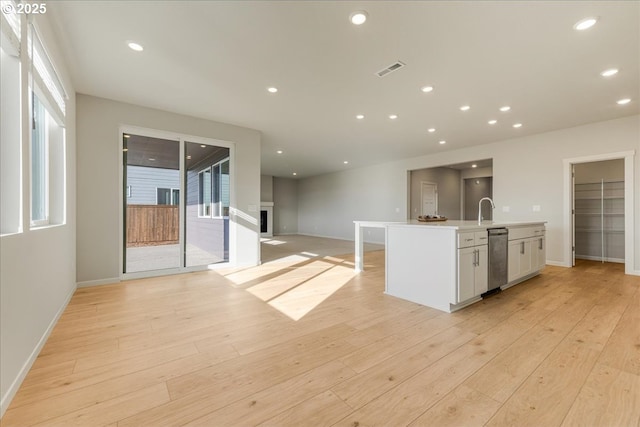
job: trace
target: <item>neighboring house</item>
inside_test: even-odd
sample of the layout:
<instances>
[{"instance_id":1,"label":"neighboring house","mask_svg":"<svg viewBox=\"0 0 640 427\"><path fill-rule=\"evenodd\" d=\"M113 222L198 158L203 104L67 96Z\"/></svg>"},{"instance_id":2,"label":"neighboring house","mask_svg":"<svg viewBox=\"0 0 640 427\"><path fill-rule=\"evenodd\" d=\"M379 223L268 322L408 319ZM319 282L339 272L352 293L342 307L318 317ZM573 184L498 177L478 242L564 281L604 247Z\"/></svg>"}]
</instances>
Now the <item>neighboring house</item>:
<instances>
[{"instance_id":1,"label":"neighboring house","mask_svg":"<svg viewBox=\"0 0 640 427\"><path fill-rule=\"evenodd\" d=\"M179 188L180 186L178 170L127 165L127 177L126 200L127 205L179 205Z\"/></svg>"}]
</instances>

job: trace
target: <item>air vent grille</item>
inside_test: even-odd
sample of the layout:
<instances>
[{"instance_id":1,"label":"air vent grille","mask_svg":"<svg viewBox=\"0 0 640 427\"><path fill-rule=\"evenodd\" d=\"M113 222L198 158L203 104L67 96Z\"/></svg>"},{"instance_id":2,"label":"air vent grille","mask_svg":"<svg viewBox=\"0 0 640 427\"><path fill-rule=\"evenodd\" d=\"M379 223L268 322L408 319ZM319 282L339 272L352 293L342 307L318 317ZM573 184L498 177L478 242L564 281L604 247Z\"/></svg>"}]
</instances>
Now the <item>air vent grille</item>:
<instances>
[{"instance_id":1,"label":"air vent grille","mask_svg":"<svg viewBox=\"0 0 640 427\"><path fill-rule=\"evenodd\" d=\"M379 77L383 77L405 66L406 64L400 61L396 61L396 62L381 70L375 74Z\"/></svg>"}]
</instances>

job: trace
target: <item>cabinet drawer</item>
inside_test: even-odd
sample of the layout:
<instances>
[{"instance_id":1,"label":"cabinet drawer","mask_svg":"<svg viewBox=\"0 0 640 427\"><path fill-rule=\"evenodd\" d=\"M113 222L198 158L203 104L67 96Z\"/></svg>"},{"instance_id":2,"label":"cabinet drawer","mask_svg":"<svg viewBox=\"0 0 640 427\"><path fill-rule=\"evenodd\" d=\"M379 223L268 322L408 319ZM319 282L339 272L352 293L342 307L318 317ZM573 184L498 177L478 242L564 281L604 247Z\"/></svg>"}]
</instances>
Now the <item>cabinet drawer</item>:
<instances>
[{"instance_id":1,"label":"cabinet drawer","mask_svg":"<svg viewBox=\"0 0 640 427\"><path fill-rule=\"evenodd\" d=\"M458 248L462 248L474 246L475 244L475 233L473 232L469 232L467 233L459 233L458 236Z\"/></svg>"},{"instance_id":2,"label":"cabinet drawer","mask_svg":"<svg viewBox=\"0 0 640 427\"><path fill-rule=\"evenodd\" d=\"M535 226L531 227L509 228L508 240L514 240L527 238L531 237L535 237L544 236L545 229L544 226Z\"/></svg>"},{"instance_id":3,"label":"cabinet drawer","mask_svg":"<svg viewBox=\"0 0 640 427\"><path fill-rule=\"evenodd\" d=\"M484 231L475 232L474 235L475 245L483 245L488 244L488 233L486 230Z\"/></svg>"}]
</instances>

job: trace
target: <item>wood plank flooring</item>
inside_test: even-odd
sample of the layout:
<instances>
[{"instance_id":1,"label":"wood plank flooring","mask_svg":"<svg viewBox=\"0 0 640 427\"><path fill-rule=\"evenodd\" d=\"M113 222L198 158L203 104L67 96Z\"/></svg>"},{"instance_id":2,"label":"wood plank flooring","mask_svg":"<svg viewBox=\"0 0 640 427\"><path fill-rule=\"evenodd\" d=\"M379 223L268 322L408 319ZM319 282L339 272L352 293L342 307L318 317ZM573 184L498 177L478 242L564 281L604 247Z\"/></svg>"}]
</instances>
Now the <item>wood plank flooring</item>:
<instances>
[{"instance_id":1,"label":"wood plank flooring","mask_svg":"<svg viewBox=\"0 0 640 427\"><path fill-rule=\"evenodd\" d=\"M2 426L325 426L633 426L640 426L640 277L624 276L622 265L582 261L573 269L547 266L540 276L451 315L384 295L384 251L367 252L365 272L353 274L353 255L330 255L274 261L255 268L212 271L132 281L115 285L78 289L1 422Z\"/></svg>"}]
</instances>

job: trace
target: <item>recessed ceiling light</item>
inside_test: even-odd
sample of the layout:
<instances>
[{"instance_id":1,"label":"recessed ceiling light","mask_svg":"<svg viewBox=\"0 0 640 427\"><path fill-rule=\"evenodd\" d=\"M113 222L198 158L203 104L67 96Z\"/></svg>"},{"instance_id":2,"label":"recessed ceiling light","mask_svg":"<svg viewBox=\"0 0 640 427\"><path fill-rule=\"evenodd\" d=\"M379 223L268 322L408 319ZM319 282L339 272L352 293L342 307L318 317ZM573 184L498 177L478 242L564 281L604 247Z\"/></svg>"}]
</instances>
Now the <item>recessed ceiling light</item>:
<instances>
[{"instance_id":1,"label":"recessed ceiling light","mask_svg":"<svg viewBox=\"0 0 640 427\"><path fill-rule=\"evenodd\" d=\"M617 104L621 105L625 105L631 102L631 99L629 98L625 98L617 101Z\"/></svg>"},{"instance_id":2,"label":"recessed ceiling light","mask_svg":"<svg viewBox=\"0 0 640 427\"><path fill-rule=\"evenodd\" d=\"M293 176L297 176L297 173L295 172L292 173Z\"/></svg>"},{"instance_id":3,"label":"recessed ceiling light","mask_svg":"<svg viewBox=\"0 0 640 427\"><path fill-rule=\"evenodd\" d=\"M157 159L153 158L148 158L149 161L154 161Z\"/></svg>"},{"instance_id":4,"label":"recessed ceiling light","mask_svg":"<svg viewBox=\"0 0 640 427\"><path fill-rule=\"evenodd\" d=\"M502 108L501 106L499 110L502 112L506 112L510 110L512 108L509 106L503 106Z\"/></svg>"},{"instance_id":5,"label":"recessed ceiling light","mask_svg":"<svg viewBox=\"0 0 640 427\"><path fill-rule=\"evenodd\" d=\"M193 157L190 155L188 155L187 158L189 160Z\"/></svg>"},{"instance_id":6,"label":"recessed ceiling light","mask_svg":"<svg viewBox=\"0 0 640 427\"><path fill-rule=\"evenodd\" d=\"M368 15L366 11L356 11L351 14L349 18L350 22L355 25L361 25L366 22Z\"/></svg>"},{"instance_id":7,"label":"recessed ceiling light","mask_svg":"<svg viewBox=\"0 0 640 427\"><path fill-rule=\"evenodd\" d=\"M477 164L472 164L471 167L473 168L477 168Z\"/></svg>"},{"instance_id":8,"label":"recessed ceiling light","mask_svg":"<svg viewBox=\"0 0 640 427\"><path fill-rule=\"evenodd\" d=\"M493 119L491 120L490 121L489 119L488 124L493 125L497 123L497 120Z\"/></svg>"},{"instance_id":9,"label":"recessed ceiling light","mask_svg":"<svg viewBox=\"0 0 640 427\"><path fill-rule=\"evenodd\" d=\"M602 72L601 71L601 76L605 77L609 77L614 75L618 73L619 70L614 68L610 69L608 69Z\"/></svg>"},{"instance_id":10,"label":"recessed ceiling light","mask_svg":"<svg viewBox=\"0 0 640 427\"><path fill-rule=\"evenodd\" d=\"M430 133L432 133L436 131L436 129L434 128L429 128L428 131Z\"/></svg>"},{"instance_id":11,"label":"recessed ceiling light","mask_svg":"<svg viewBox=\"0 0 640 427\"><path fill-rule=\"evenodd\" d=\"M422 92L427 93L433 91L433 87L431 86L423 86L421 89Z\"/></svg>"},{"instance_id":12,"label":"recessed ceiling light","mask_svg":"<svg viewBox=\"0 0 640 427\"><path fill-rule=\"evenodd\" d=\"M357 116L356 114L356 119L360 120L364 119L364 115L360 114L358 114Z\"/></svg>"},{"instance_id":13,"label":"recessed ceiling light","mask_svg":"<svg viewBox=\"0 0 640 427\"><path fill-rule=\"evenodd\" d=\"M281 150L277 150L276 153L279 154L283 154L283 151Z\"/></svg>"},{"instance_id":14,"label":"recessed ceiling light","mask_svg":"<svg viewBox=\"0 0 640 427\"><path fill-rule=\"evenodd\" d=\"M591 18L586 18L576 23L573 27L576 30L580 31L588 29L592 27L597 22L597 18L593 17L589 17Z\"/></svg>"},{"instance_id":15,"label":"recessed ceiling light","mask_svg":"<svg viewBox=\"0 0 640 427\"><path fill-rule=\"evenodd\" d=\"M522 127L522 124L520 123L517 123L513 124L513 126L514 128L518 128Z\"/></svg>"},{"instance_id":16,"label":"recessed ceiling light","mask_svg":"<svg viewBox=\"0 0 640 427\"><path fill-rule=\"evenodd\" d=\"M201 144L200 146L201 148L205 148L208 147L204 144Z\"/></svg>"},{"instance_id":17,"label":"recessed ceiling light","mask_svg":"<svg viewBox=\"0 0 640 427\"><path fill-rule=\"evenodd\" d=\"M346 160L342 163L347 164L350 162Z\"/></svg>"},{"instance_id":18,"label":"recessed ceiling light","mask_svg":"<svg viewBox=\"0 0 640 427\"><path fill-rule=\"evenodd\" d=\"M268 92L273 93L277 93L278 91L279 90L275 87L268 87L267 90Z\"/></svg>"},{"instance_id":19,"label":"recessed ceiling light","mask_svg":"<svg viewBox=\"0 0 640 427\"><path fill-rule=\"evenodd\" d=\"M123 152L127 152L128 150L128 148L123 148Z\"/></svg>"},{"instance_id":20,"label":"recessed ceiling light","mask_svg":"<svg viewBox=\"0 0 640 427\"><path fill-rule=\"evenodd\" d=\"M465 106L461 106L460 109L462 111L467 111L471 108L470 107L469 105L463 105Z\"/></svg>"},{"instance_id":21,"label":"recessed ceiling light","mask_svg":"<svg viewBox=\"0 0 640 427\"><path fill-rule=\"evenodd\" d=\"M143 46L135 42L128 42L127 45L129 48L135 51L140 52L144 50Z\"/></svg>"},{"instance_id":22,"label":"recessed ceiling light","mask_svg":"<svg viewBox=\"0 0 640 427\"><path fill-rule=\"evenodd\" d=\"M122 135L125 137L123 138L130 138L130 135L126 134Z\"/></svg>"},{"instance_id":23,"label":"recessed ceiling light","mask_svg":"<svg viewBox=\"0 0 640 427\"><path fill-rule=\"evenodd\" d=\"M392 115L389 115L389 119L394 120L398 118L398 116L394 114L390 114Z\"/></svg>"},{"instance_id":24,"label":"recessed ceiling light","mask_svg":"<svg viewBox=\"0 0 640 427\"><path fill-rule=\"evenodd\" d=\"M442 140L438 142L440 143L438 144L442 145L446 144L446 141L444 140Z\"/></svg>"}]
</instances>

